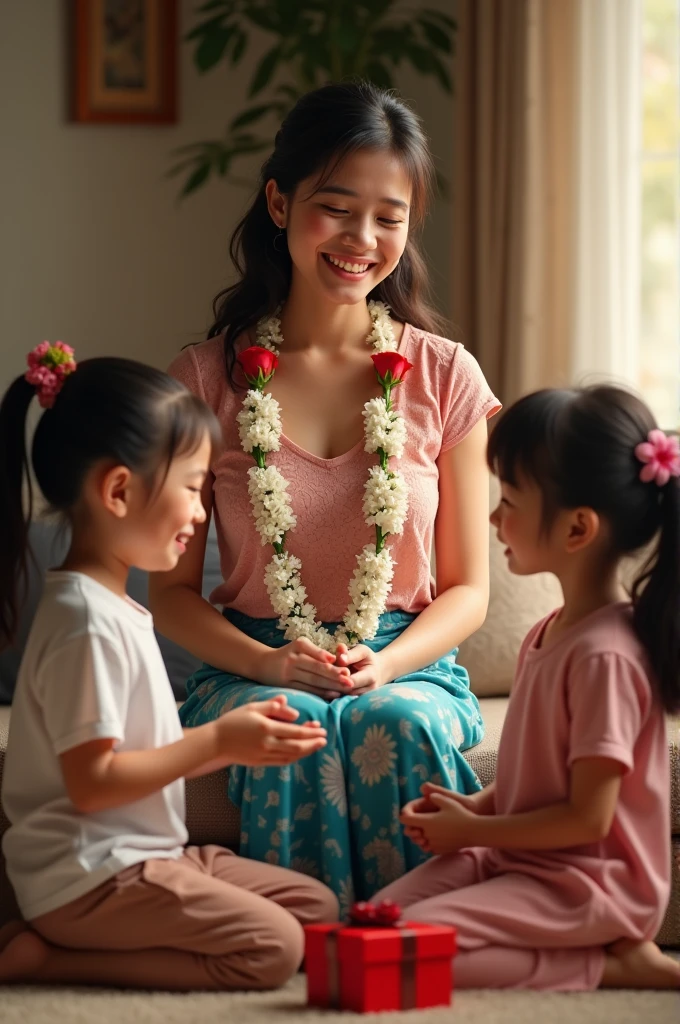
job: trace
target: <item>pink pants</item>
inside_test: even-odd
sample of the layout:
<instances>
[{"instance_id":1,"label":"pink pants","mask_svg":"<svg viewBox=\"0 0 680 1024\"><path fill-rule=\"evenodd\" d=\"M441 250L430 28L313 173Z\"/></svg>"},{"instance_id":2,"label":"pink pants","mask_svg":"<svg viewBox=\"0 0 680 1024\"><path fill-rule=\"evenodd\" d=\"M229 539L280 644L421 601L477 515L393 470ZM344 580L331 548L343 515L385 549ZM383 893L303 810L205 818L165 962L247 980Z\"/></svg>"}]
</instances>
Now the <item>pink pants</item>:
<instances>
[{"instance_id":1,"label":"pink pants","mask_svg":"<svg viewBox=\"0 0 680 1024\"><path fill-rule=\"evenodd\" d=\"M300 967L304 950L303 923L337 921L338 905L334 895L322 883L287 869L241 858L215 845L187 848L179 860L154 859L132 866L77 900L31 921L29 925L49 943L49 956L34 980L47 983L88 984L187 991L192 990L268 989L283 985Z\"/></svg>"},{"instance_id":2,"label":"pink pants","mask_svg":"<svg viewBox=\"0 0 680 1024\"><path fill-rule=\"evenodd\" d=\"M545 881L524 873L491 874L486 867L485 850L469 849L450 855L435 857L373 896L373 902L389 898L403 907L405 919L426 923L450 925L457 929L459 952L454 962L456 985L460 988L518 988L540 990L582 991L598 988L602 977L605 957L604 946L622 936L620 927L593 913L586 902L569 904Z\"/></svg>"}]
</instances>

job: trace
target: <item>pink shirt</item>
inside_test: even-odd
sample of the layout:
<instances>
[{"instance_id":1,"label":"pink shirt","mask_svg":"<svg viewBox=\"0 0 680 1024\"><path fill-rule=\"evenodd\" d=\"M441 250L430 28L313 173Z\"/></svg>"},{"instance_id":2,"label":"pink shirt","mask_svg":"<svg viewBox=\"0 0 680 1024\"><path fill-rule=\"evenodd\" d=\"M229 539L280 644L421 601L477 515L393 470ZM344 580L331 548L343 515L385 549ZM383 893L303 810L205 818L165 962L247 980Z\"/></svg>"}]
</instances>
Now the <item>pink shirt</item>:
<instances>
[{"instance_id":1,"label":"pink shirt","mask_svg":"<svg viewBox=\"0 0 680 1024\"><path fill-rule=\"evenodd\" d=\"M440 454L462 441L481 417L489 417L500 408L473 357L461 345L406 325L398 348L415 366L394 394L395 406L406 419L408 439L399 467L409 487L409 516L402 535L389 540L397 566L387 608L419 613L435 597L429 562L438 502L438 473L436 461ZM363 436L351 450L336 458L325 460L307 452L283 435L280 451L268 454L268 463L277 466L287 480L298 527L287 535L287 549L302 559L302 579L322 621L341 621L348 602L348 586L361 548L372 541L375 533L364 521L362 505L368 467L376 464L376 456L365 453ZM214 476L214 506L223 582L213 593L210 600L253 617L270 618L274 615L264 584L264 571L273 549L262 546L254 525L247 487L247 471L255 462L241 447L236 420L245 392L232 390L227 380L221 336L183 350L168 370L214 410L223 426L225 447L211 468Z\"/></svg>"},{"instance_id":2,"label":"pink shirt","mask_svg":"<svg viewBox=\"0 0 680 1024\"><path fill-rule=\"evenodd\" d=\"M568 799L571 764L583 757L605 757L620 762L625 769L610 835L596 843L557 851L489 851L503 871L519 870L546 878L562 890L567 904L573 907L581 901L585 886L593 891L592 919L614 916L626 924L619 933L652 938L660 924L670 895L670 772L664 713L651 688L649 660L632 627L631 604L621 602L596 611L544 647L537 646L553 614L532 628L523 645L498 754L495 803L496 814L524 813Z\"/></svg>"}]
</instances>

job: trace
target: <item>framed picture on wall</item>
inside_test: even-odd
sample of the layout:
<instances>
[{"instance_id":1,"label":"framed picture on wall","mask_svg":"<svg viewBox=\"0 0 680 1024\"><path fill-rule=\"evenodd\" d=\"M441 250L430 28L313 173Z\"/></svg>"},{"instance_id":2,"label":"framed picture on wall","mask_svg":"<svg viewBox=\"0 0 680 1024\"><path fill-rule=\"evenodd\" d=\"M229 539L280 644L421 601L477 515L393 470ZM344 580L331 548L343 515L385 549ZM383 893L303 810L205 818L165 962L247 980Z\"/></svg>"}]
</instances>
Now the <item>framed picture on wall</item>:
<instances>
[{"instance_id":1,"label":"framed picture on wall","mask_svg":"<svg viewBox=\"0 0 680 1024\"><path fill-rule=\"evenodd\" d=\"M177 0L72 0L72 120L79 122L140 123L173 123L177 117Z\"/></svg>"}]
</instances>

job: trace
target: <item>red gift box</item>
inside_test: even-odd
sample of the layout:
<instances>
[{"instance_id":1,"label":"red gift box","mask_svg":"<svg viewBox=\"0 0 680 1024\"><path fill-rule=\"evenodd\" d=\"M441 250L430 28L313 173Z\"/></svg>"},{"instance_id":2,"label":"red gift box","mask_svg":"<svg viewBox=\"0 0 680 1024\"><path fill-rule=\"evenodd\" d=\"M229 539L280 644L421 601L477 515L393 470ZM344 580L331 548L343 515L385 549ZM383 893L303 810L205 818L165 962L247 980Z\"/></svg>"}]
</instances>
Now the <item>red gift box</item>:
<instances>
[{"instance_id":1,"label":"red gift box","mask_svg":"<svg viewBox=\"0 0 680 1024\"><path fill-rule=\"evenodd\" d=\"M456 932L454 928L411 922L401 922L391 927L322 924L305 926L306 942L305 961L309 1005L327 1008L335 1008L363 1013L450 1005L453 986L452 961L456 951Z\"/></svg>"}]
</instances>

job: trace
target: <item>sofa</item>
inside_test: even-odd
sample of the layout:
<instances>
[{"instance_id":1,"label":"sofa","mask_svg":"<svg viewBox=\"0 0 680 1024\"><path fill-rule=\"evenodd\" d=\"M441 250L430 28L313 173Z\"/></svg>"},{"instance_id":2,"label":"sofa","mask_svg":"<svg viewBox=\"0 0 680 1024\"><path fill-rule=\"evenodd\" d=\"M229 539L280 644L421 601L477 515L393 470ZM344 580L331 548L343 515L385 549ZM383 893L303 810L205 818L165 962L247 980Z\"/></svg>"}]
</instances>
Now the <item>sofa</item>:
<instances>
[{"instance_id":1,"label":"sofa","mask_svg":"<svg viewBox=\"0 0 680 1024\"><path fill-rule=\"evenodd\" d=\"M472 687L479 699L486 727L485 740L464 754L485 786L494 779L498 746L519 646L530 626L560 602L559 587L550 576L515 577L508 574L501 548L491 530L491 597L488 615L484 626L461 646L458 660L469 669ZM226 797L226 772L220 772L187 782L187 821L191 843L202 844L214 841L237 850L239 841L239 813ZM16 649L0 654L0 699L9 702L0 707L0 780L2 775L11 711L11 690L34 608L39 596L42 574L49 565L58 564L67 540L47 524L34 524L32 537L35 556L24 619ZM667 946L680 946L680 872L677 862L680 851L680 718L667 720L672 778L671 809L671 833L667 841L673 844L673 888L667 912L656 941ZM176 697L181 702L183 682L197 664L192 657L161 637L160 643ZM5 872L4 859L0 858L0 924L19 914ZM219 565L215 537L211 532L207 548L204 579L204 594L209 594L219 576ZM146 582L142 573L133 573L129 588L133 597L145 604ZM0 812L0 836L8 826L4 813Z\"/></svg>"}]
</instances>

